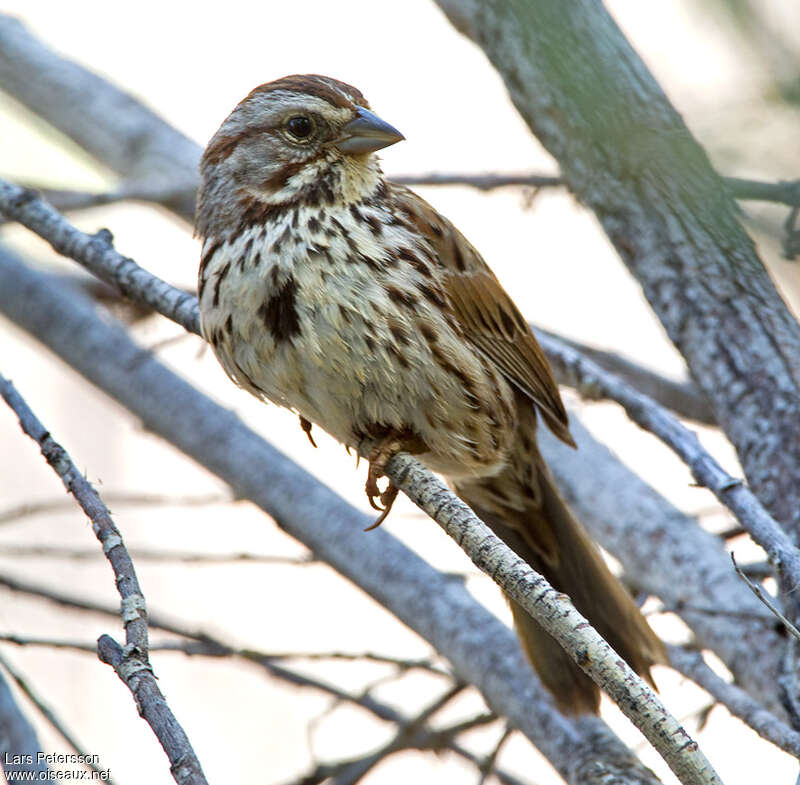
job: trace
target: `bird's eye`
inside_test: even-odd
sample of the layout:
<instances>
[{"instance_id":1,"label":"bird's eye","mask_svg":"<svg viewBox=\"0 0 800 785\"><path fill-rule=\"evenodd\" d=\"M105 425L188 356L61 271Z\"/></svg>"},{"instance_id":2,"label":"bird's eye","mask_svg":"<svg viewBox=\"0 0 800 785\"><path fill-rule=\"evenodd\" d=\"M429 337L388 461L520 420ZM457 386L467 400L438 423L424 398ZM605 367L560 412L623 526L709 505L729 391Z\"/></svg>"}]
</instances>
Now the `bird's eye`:
<instances>
[{"instance_id":1,"label":"bird's eye","mask_svg":"<svg viewBox=\"0 0 800 785\"><path fill-rule=\"evenodd\" d=\"M315 126L313 121L310 117L302 115L291 116L286 122L285 127L286 131L296 140L301 141L305 141L309 139L315 130Z\"/></svg>"}]
</instances>

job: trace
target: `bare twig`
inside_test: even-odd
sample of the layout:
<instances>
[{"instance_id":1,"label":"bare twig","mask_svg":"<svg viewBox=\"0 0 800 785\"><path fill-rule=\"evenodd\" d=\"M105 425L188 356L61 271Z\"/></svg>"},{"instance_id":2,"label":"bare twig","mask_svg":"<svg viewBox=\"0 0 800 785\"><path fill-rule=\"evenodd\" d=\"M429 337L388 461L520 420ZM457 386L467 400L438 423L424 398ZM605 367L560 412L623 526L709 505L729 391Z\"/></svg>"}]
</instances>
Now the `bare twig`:
<instances>
[{"instance_id":1,"label":"bare twig","mask_svg":"<svg viewBox=\"0 0 800 785\"><path fill-rule=\"evenodd\" d=\"M389 178L394 182L406 185L425 186L442 186L465 185L484 191L511 186L519 186L536 188L564 186L564 181L558 176L527 173L486 173L482 174L433 172L425 174L393 175Z\"/></svg>"},{"instance_id":2,"label":"bare twig","mask_svg":"<svg viewBox=\"0 0 800 785\"><path fill-rule=\"evenodd\" d=\"M130 548L129 552L133 560L166 563L181 562L186 564L211 565L238 562L258 564L283 564L295 566L305 566L317 564L317 560L310 554L293 557L245 552L235 553L203 553L184 551L166 551L142 548ZM61 546L0 544L0 556L12 556L16 558L54 558L80 561L98 558L102 555L92 549L72 548Z\"/></svg>"},{"instance_id":3,"label":"bare twig","mask_svg":"<svg viewBox=\"0 0 800 785\"><path fill-rule=\"evenodd\" d=\"M188 331L200 335L199 318L196 298L175 288L145 271L131 259L123 256L114 250L112 234L104 229L91 236L79 231L34 192L0 180L0 212L18 221L48 241L57 252L74 259L95 275L116 287L122 294L149 307L175 321Z\"/></svg>"},{"instance_id":4,"label":"bare twig","mask_svg":"<svg viewBox=\"0 0 800 785\"><path fill-rule=\"evenodd\" d=\"M328 780L337 785L354 785L368 773L376 765L396 752L406 749L441 749L446 747L449 742L466 729L461 725L446 734L442 731L433 732L425 727L428 720L456 697L464 688L465 684L456 684L416 716L401 723L394 737L379 749L360 757L331 764L319 764L314 771L302 777L297 781L298 785L313 785ZM495 720L495 716L490 714L481 716L481 724Z\"/></svg>"},{"instance_id":5,"label":"bare twig","mask_svg":"<svg viewBox=\"0 0 800 785\"><path fill-rule=\"evenodd\" d=\"M200 506L229 503L233 501L228 497L220 494L210 494L195 496L175 496L138 493L129 493L109 491L104 493L104 498L111 504L118 506ZM69 510L74 508L74 504L67 500L58 498L33 502L28 502L0 511L0 524L15 523L27 517Z\"/></svg>"},{"instance_id":6,"label":"bare twig","mask_svg":"<svg viewBox=\"0 0 800 785\"><path fill-rule=\"evenodd\" d=\"M140 660L139 665L146 666L148 651L147 618L145 603L131 559L107 508L91 485L76 468L67 452L56 442L27 405L12 383L0 375L0 394L18 418L22 431L38 444L46 460L92 522L93 529L114 572L117 586L122 602L121 614L125 628L127 646L135 650Z\"/></svg>"},{"instance_id":7,"label":"bare twig","mask_svg":"<svg viewBox=\"0 0 800 785\"><path fill-rule=\"evenodd\" d=\"M666 613L681 613L702 614L716 616L727 616L735 619L759 622L763 625L771 625L775 621L769 614L756 611L703 605L692 602L679 602L674 604L668 603L663 603L658 607L648 612L648 616Z\"/></svg>"},{"instance_id":8,"label":"bare twig","mask_svg":"<svg viewBox=\"0 0 800 785\"><path fill-rule=\"evenodd\" d=\"M240 657L260 662L278 662L290 660L303 660L314 661L337 660L351 662L370 662L395 666L401 672L418 669L448 678L453 678L451 673L435 664L431 659L405 659L373 652L350 653L345 652L257 652L250 649L238 649L228 645L203 633L195 633L197 638L185 641L168 641L150 644L150 651L178 652L190 655L223 656ZM66 649L95 653L96 647L91 643L64 639L40 638L0 633L0 642L5 642L20 646L34 646ZM160 628L182 635L185 631L175 628Z\"/></svg>"},{"instance_id":9,"label":"bare twig","mask_svg":"<svg viewBox=\"0 0 800 785\"><path fill-rule=\"evenodd\" d=\"M432 172L425 174L393 175L392 180L406 185L429 186L442 186L465 185L484 191L511 186L535 188L565 186L566 182L559 176L543 175L523 172L511 173L485 173L481 174ZM764 201L783 204L792 207L800 207L800 180L772 182L757 181L727 176L724 181L732 197L738 200Z\"/></svg>"},{"instance_id":10,"label":"bare twig","mask_svg":"<svg viewBox=\"0 0 800 785\"><path fill-rule=\"evenodd\" d=\"M769 598L763 588L754 583L737 563L733 552L731 552L731 559L734 567L737 573L754 594L784 626L787 631L795 638L800 641L800 630L790 621L786 617Z\"/></svg>"},{"instance_id":11,"label":"bare twig","mask_svg":"<svg viewBox=\"0 0 800 785\"><path fill-rule=\"evenodd\" d=\"M477 785L484 785L492 774L496 771L496 764L500 751L512 734L514 730L510 724L506 723L502 734L490 753L481 764L479 768L480 776Z\"/></svg>"},{"instance_id":12,"label":"bare twig","mask_svg":"<svg viewBox=\"0 0 800 785\"><path fill-rule=\"evenodd\" d=\"M126 644L124 649L106 634L98 640L98 653L101 659L112 666L133 695L140 713L152 727L168 758L173 776L180 785L203 785L206 781L199 762L187 737L161 694L148 660L148 639L146 606L131 559L107 508L90 484L77 470L67 452L53 439L10 382L0 375L0 394L18 417L22 430L38 444L45 458L92 522L93 529L114 572L116 585L121 599L121 615L125 628Z\"/></svg>"},{"instance_id":13,"label":"bare twig","mask_svg":"<svg viewBox=\"0 0 800 785\"><path fill-rule=\"evenodd\" d=\"M29 683L27 679L10 664L7 659L0 654L0 665L8 674L17 686L26 696L47 721L65 741L87 767L101 775L104 781L113 782L108 776L108 771L101 768L97 763L97 755L91 753L80 744L72 732L54 711Z\"/></svg>"}]
</instances>

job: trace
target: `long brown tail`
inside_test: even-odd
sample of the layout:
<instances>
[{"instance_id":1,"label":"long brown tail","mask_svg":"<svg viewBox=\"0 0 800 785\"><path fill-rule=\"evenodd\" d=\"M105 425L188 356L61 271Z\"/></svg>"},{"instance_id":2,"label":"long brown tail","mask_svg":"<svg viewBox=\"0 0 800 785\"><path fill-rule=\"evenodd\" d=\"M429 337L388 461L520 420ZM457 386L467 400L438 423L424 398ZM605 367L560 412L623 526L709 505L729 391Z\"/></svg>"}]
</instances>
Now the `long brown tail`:
<instances>
[{"instance_id":1,"label":"long brown tail","mask_svg":"<svg viewBox=\"0 0 800 785\"><path fill-rule=\"evenodd\" d=\"M519 448L508 466L498 476L468 483L457 483L455 490L507 545L547 579L558 591L568 594L577 608L635 671L650 681L649 667L653 664L667 661L663 644L652 631L627 591L608 568L598 550L561 497L533 442L521 431ZM509 599L516 628L523 648L545 686L552 692L561 710L566 713L598 713L600 691L558 644L521 606Z\"/></svg>"}]
</instances>

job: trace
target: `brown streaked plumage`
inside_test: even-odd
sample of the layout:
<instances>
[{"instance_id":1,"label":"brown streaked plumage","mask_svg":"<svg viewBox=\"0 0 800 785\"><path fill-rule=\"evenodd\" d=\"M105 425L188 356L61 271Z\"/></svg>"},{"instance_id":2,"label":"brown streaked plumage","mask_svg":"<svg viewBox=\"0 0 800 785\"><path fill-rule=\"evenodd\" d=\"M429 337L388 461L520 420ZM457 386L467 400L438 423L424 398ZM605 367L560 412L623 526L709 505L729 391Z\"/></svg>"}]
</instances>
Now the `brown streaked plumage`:
<instances>
[{"instance_id":1,"label":"brown streaked plumage","mask_svg":"<svg viewBox=\"0 0 800 785\"><path fill-rule=\"evenodd\" d=\"M664 660L664 649L559 495L536 447L537 416L562 440L573 445L563 404L549 365L523 317L479 254L455 227L412 191L385 180L373 152L403 138L397 131L374 115L358 90L336 80L314 75L286 77L254 89L233 111L210 142L202 159L196 230L204 239L198 286L203 332L230 378L254 395L294 410L310 440L312 424L319 425L348 447L373 443L366 490L371 503L379 497L387 513L397 493L391 485L381 494L377 483L389 458L405 449L442 474L504 541L565 593L636 670L648 677L650 664ZM583 673L528 615L511 603L523 648L564 711L597 711L599 692Z\"/></svg>"}]
</instances>

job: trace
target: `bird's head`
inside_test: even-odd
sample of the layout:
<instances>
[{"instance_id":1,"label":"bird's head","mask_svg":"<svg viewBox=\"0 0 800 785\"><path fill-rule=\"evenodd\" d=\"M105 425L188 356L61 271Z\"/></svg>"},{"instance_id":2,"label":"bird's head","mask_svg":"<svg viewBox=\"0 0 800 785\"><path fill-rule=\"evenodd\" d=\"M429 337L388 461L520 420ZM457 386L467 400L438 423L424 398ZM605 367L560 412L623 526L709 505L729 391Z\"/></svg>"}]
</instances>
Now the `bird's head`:
<instances>
[{"instance_id":1,"label":"bird's head","mask_svg":"<svg viewBox=\"0 0 800 785\"><path fill-rule=\"evenodd\" d=\"M198 231L208 235L208 223L214 224L213 212L233 208L232 202L257 202L262 205L288 206L305 202L330 203L336 200L355 201L377 187L381 174L373 152L403 140L402 134L371 111L367 102L357 89L334 79L316 75L293 75L256 87L230 114L208 144L200 164L202 182L198 208Z\"/></svg>"}]
</instances>

